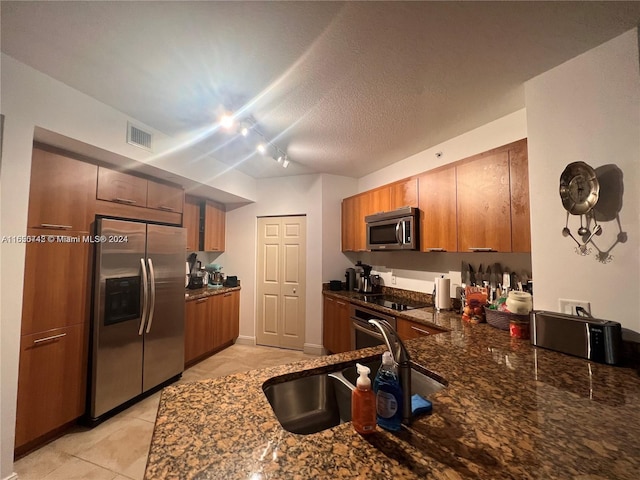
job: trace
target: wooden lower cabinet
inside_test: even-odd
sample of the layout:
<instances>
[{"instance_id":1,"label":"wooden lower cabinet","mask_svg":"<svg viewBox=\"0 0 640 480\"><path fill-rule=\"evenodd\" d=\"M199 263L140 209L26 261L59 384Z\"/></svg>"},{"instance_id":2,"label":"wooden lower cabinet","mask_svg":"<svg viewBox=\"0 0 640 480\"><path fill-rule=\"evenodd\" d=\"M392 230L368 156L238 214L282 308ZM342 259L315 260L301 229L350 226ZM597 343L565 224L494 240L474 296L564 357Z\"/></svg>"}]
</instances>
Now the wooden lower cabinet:
<instances>
[{"instance_id":1,"label":"wooden lower cabinet","mask_svg":"<svg viewBox=\"0 0 640 480\"><path fill-rule=\"evenodd\" d=\"M397 332L402 340L407 340L420 337L442 333L446 331L437 328L424 325L424 324L400 318L397 318Z\"/></svg>"},{"instance_id":2,"label":"wooden lower cabinet","mask_svg":"<svg viewBox=\"0 0 640 480\"><path fill-rule=\"evenodd\" d=\"M234 343L239 334L239 291L236 290L186 302L185 325L185 365L187 366L210 355L215 352Z\"/></svg>"},{"instance_id":3,"label":"wooden lower cabinet","mask_svg":"<svg viewBox=\"0 0 640 480\"><path fill-rule=\"evenodd\" d=\"M238 338L239 324L239 291L234 291L211 297L213 328L213 343L215 349L232 344Z\"/></svg>"},{"instance_id":4,"label":"wooden lower cabinet","mask_svg":"<svg viewBox=\"0 0 640 480\"><path fill-rule=\"evenodd\" d=\"M185 364L188 364L209 352L212 348L213 328L210 319L210 297L200 299L186 302L185 325Z\"/></svg>"},{"instance_id":5,"label":"wooden lower cabinet","mask_svg":"<svg viewBox=\"0 0 640 480\"><path fill-rule=\"evenodd\" d=\"M17 454L30 450L30 444L38 442L42 437L77 419L84 413L86 397L87 357L88 353L87 342L87 331L85 323L64 327L35 334L22 336L20 350L15 449Z\"/></svg>"},{"instance_id":6,"label":"wooden lower cabinet","mask_svg":"<svg viewBox=\"0 0 640 480\"><path fill-rule=\"evenodd\" d=\"M325 296L323 304L323 344L325 349L332 353L340 353L352 350L351 343L351 333L349 313L350 304L346 301L337 299L329 296Z\"/></svg>"}]
</instances>

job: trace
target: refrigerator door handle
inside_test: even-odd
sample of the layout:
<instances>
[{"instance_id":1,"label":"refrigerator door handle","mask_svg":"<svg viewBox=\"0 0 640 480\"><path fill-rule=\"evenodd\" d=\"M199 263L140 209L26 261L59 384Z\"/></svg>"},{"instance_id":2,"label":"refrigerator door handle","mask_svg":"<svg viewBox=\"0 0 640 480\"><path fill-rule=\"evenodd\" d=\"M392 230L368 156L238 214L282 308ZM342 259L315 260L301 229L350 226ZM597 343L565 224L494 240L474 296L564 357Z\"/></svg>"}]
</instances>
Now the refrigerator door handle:
<instances>
[{"instance_id":1,"label":"refrigerator door handle","mask_svg":"<svg viewBox=\"0 0 640 480\"><path fill-rule=\"evenodd\" d=\"M151 292L150 301L150 305L146 333L149 333L151 328L152 323L154 314L155 300L156 295L155 280L155 274L152 260L148 257L148 263L150 279L149 280Z\"/></svg>"},{"instance_id":2,"label":"refrigerator door handle","mask_svg":"<svg viewBox=\"0 0 640 480\"><path fill-rule=\"evenodd\" d=\"M146 322L148 305L148 295L149 297L148 288L148 280L146 266L143 258L140 259L142 274L143 306L140 324L138 335L140 336L143 334L145 322Z\"/></svg>"}]
</instances>

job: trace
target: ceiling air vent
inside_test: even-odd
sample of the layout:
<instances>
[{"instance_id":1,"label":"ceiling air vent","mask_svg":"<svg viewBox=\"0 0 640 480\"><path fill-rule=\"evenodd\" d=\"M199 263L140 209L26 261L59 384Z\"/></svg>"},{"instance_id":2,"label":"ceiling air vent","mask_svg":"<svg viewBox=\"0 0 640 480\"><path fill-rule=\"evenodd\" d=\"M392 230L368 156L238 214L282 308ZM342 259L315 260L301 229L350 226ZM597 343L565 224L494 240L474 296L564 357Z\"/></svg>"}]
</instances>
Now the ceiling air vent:
<instances>
[{"instance_id":1,"label":"ceiling air vent","mask_svg":"<svg viewBox=\"0 0 640 480\"><path fill-rule=\"evenodd\" d=\"M127 125L127 143L144 149L152 152L152 134L142 130L128 122Z\"/></svg>"}]
</instances>

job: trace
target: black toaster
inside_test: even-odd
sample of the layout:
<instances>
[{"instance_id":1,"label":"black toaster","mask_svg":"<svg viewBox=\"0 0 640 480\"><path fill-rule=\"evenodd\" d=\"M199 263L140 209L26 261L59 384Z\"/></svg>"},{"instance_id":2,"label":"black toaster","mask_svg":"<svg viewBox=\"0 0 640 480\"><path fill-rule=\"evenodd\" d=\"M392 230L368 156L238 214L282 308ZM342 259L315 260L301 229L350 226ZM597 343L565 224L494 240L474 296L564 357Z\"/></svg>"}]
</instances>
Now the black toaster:
<instances>
[{"instance_id":1,"label":"black toaster","mask_svg":"<svg viewBox=\"0 0 640 480\"><path fill-rule=\"evenodd\" d=\"M581 357L597 362L609 364L616 364L620 362L622 344L621 324L613 321L544 311L533 311L531 315L531 341L533 345Z\"/></svg>"}]
</instances>

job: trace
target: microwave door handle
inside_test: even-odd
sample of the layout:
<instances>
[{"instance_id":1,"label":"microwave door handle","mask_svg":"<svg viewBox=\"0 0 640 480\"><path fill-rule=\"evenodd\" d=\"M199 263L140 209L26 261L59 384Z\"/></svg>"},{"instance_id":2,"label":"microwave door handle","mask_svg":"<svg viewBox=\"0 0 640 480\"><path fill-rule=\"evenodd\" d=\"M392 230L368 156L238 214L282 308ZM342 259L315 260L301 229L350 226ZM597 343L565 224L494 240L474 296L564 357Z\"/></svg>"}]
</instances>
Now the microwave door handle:
<instances>
[{"instance_id":1,"label":"microwave door handle","mask_svg":"<svg viewBox=\"0 0 640 480\"><path fill-rule=\"evenodd\" d=\"M143 257L140 260L141 265L142 277L142 287L143 305L140 324L138 335L142 335L144 330L144 326L146 321L148 305L148 282L146 266Z\"/></svg>"},{"instance_id":2,"label":"microwave door handle","mask_svg":"<svg viewBox=\"0 0 640 480\"><path fill-rule=\"evenodd\" d=\"M405 245L406 233L406 221L404 220L399 220L396 227L396 239L398 244L402 246Z\"/></svg>"},{"instance_id":3,"label":"microwave door handle","mask_svg":"<svg viewBox=\"0 0 640 480\"><path fill-rule=\"evenodd\" d=\"M402 240L402 245L406 245L408 243L406 242L407 236L407 222L406 220L402 220L402 227L403 225L402 231L403 235Z\"/></svg>"},{"instance_id":4,"label":"microwave door handle","mask_svg":"<svg viewBox=\"0 0 640 480\"><path fill-rule=\"evenodd\" d=\"M149 312L146 333L149 333L152 325L154 314L156 295L155 274L152 259L148 258L149 275L150 275L149 281L151 294L149 304Z\"/></svg>"}]
</instances>

